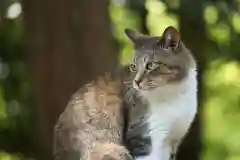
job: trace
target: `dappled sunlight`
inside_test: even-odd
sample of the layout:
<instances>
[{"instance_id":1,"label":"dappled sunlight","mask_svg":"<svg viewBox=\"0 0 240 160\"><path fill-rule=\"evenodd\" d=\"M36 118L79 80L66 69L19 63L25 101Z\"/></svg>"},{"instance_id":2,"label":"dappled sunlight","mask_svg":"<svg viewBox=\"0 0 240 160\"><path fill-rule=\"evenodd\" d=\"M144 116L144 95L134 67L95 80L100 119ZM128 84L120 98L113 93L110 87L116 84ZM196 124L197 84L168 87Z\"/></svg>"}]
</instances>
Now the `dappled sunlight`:
<instances>
[{"instance_id":1,"label":"dappled sunlight","mask_svg":"<svg viewBox=\"0 0 240 160\"><path fill-rule=\"evenodd\" d=\"M220 44L220 45L223 44L228 44L230 40L230 27L227 25L223 23L221 23L211 26L207 26L207 30L209 34L209 37L213 40Z\"/></svg>"},{"instance_id":2,"label":"dappled sunlight","mask_svg":"<svg viewBox=\"0 0 240 160\"><path fill-rule=\"evenodd\" d=\"M224 44L228 44L230 41L230 27L226 22L222 21L219 20L219 8L217 8L217 6L209 4L205 6L204 11L204 21L205 21L208 34L208 37L219 44L220 45Z\"/></svg>"},{"instance_id":3,"label":"dappled sunlight","mask_svg":"<svg viewBox=\"0 0 240 160\"><path fill-rule=\"evenodd\" d=\"M240 33L240 13L234 13L231 20L232 20L232 24L234 29L236 32Z\"/></svg>"},{"instance_id":4,"label":"dappled sunlight","mask_svg":"<svg viewBox=\"0 0 240 160\"><path fill-rule=\"evenodd\" d=\"M116 39L117 39L120 46L120 57L119 57L121 64L125 64L130 62L130 58L132 55L132 45L127 38L124 33L124 29L126 28L130 28L135 29L139 31L140 19L139 15L138 15L132 11L126 9L125 3L119 3L123 1L116 1L112 0L109 8L110 14L111 19L113 23L113 33ZM170 25L175 27L178 28L178 21L177 16L172 14L168 14L165 12L166 8L165 4L163 2L156 0L147 0L145 6L146 4L146 9L148 10L147 21L147 25L149 32L150 35L161 35L165 28ZM171 4L174 8L179 6L179 1L177 0L172 0Z\"/></svg>"},{"instance_id":5,"label":"dappled sunlight","mask_svg":"<svg viewBox=\"0 0 240 160\"><path fill-rule=\"evenodd\" d=\"M211 24L215 24L217 22L219 14L217 7L213 5L209 5L205 7L204 13L204 17L205 21L208 25Z\"/></svg>"},{"instance_id":6,"label":"dappled sunlight","mask_svg":"<svg viewBox=\"0 0 240 160\"><path fill-rule=\"evenodd\" d=\"M240 86L239 80L240 76L240 65L238 61L230 61L230 62L226 60L214 60L214 61L210 63L208 72L206 74L206 78L210 78L211 76L211 80L206 79L206 85L209 87L213 87L218 88L220 84L221 85L238 85L239 88Z\"/></svg>"},{"instance_id":7,"label":"dappled sunlight","mask_svg":"<svg viewBox=\"0 0 240 160\"><path fill-rule=\"evenodd\" d=\"M20 160L20 158L19 157L12 154L11 154L4 152L0 152L0 160Z\"/></svg>"},{"instance_id":8,"label":"dappled sunlight","mask_svg":"<svg viewBox=\"0 0 240 160\"><path fill-rule=\"evenodd\" d=\"M219 60L215 60L209 64L205 77L206 89L206 100L204 108L204 134L205 150L203 154L203 159L213 159L214 156L216 160L221 160L230 159L233 157L235 158L240 156L240 138L239 140L240 134L239 126L240 122L240 108L239 104L240 100L240 81L239 83L240 75L240 66L239 62L235 61Z\"/></svg>"},{"instance_id":9,"label":"dappled sunlight","mask_svg":"<svg viewBox=\"0 0 240 160\"><path fill-rule=\"evenodd\" d=\"M175 27L178 28L178 20L176 15L166 13L166 5L162 2L158 0L146 0L146 7L148 11L147 22L147 24L150 34L155 35L161 35L165 28L170 25Z\"/></svg>"},{"instance_id":10,"label":"dappled sunlight","mask_svg":"<svg viewBox=\"0 0 240 160\"><path fill-rule=\"evenodd\" d=\"M7 16L7 18L11 19L15 19L16 18L21 14L22 10L21 4L18 2L14 2L16 3L12 3L8 9Z\"/></svg>"},{"instance_id":11,"label":"dappled sunlight","mask_svg":"<svg viewBox=\"0 0 240 160\"><path fill-rule=\"evenodd\" d=\"M230 156L232 157L229 157L225 160L240 160L240 156Z\"/></svg>"}]
</instances>

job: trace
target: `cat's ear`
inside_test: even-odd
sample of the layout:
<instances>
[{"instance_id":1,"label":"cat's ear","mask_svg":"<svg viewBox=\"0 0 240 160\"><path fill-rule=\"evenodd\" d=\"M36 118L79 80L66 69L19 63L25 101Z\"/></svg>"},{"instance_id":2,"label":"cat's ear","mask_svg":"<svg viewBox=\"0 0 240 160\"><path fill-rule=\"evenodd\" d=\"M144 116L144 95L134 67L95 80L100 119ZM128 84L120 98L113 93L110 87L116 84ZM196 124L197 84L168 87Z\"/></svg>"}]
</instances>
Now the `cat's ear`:
<instances>
[{"instance_id":1,"label":"cat's ear","mask_svg":"<svg viewBox=\"0 0 240 160\"><path fill-rule=\"evenodd\" d=\"M165 49L169 49L174 50L178 48L180 44L180 35L178 31L174 27L170 26L166 28L163 33L162 38L162 47Z\"/></svg>"},{"instance_id":2,"label":"cat's ear","mask_svg":"<svg viewBox=\"0 0 240 160\"><path fill-rule=\"evenodd\" d=\"M124 31L127 37L134 43L136 43L148 38L148 36L140 33L139 32L132 29L130 29L126 28L125 30L124 28Z\"/></svg>"}]
</instances>

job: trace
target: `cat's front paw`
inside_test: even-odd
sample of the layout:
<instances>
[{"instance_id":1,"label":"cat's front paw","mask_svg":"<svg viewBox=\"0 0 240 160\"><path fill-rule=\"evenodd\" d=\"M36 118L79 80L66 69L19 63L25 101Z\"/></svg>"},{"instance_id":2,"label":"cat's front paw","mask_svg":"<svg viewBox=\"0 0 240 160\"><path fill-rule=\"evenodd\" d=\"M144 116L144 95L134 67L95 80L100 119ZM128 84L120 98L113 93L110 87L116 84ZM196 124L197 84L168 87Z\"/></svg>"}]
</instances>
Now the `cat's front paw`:
<instances>
[{"instance_id":1,"label":"cat's front paw","mask_svg":"<svg viewBox=\"0 0 240 160\"><path fill-rule=\"evenodd\" d=\"M126 145L132 156L137 157L141 156L145 156L149 155L152 149L151 139L150 137L138 136L134 136L136 137L132 137L126 141Z\"/></svg>"},{"instance_id":2,"label":"cat's front paw","mask_svg":"<svg viewBox=\"0 0 240 160\"><path fill-rule=\"evenodd\" d=\"M126 148L120 145L112 143L106 143L104 144L99 144L95 146L93 150L88 153L87 160L133 160L131 156Z\"/></svg>"},{"instance_id":3,"label":"cat's front paw","mask_svg":"<svg viewBox=\"0 0 240 160\"><path fill-rule=\"evenodd\" d=\"M133 160L131 156L129 155L131 154L125 153L116 153L118 154L117 157L115 153L114 155L112 154L104 155L101 160Z\"/></svg>"}]
</instances>

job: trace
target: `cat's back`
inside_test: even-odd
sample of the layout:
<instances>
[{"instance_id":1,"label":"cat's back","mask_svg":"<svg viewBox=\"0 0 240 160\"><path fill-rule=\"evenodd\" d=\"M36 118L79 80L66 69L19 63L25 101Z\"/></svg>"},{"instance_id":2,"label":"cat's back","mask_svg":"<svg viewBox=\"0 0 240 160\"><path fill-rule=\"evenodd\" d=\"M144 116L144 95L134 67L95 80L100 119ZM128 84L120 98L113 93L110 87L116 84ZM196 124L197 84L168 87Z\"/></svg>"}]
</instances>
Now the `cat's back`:
<instances>
[{"instance_id":1,"label":"cat's back","mask_svg":"<svg viewBox=\"0 0 240 160\"><path fill-rule=\"evenodd\" d=\"M54 155L62 156L63 157L68 157L62 159L66 159L73 155L73 152L78 153L83 153L94 145L100 142L107 143L119 144L121 142L123 126L122 105L122 100L120 96L121 89L122 83L121 74L116 75L110 74L105 74L103 77L99 77L95 80L85 85L76 92L71 98L66 108L59 118L55 126L54 145ZM80 155L76 156L79 157Z\"/></svg>"},{"instance_id":2,"label":"cat's back","mask_svg":"<svg viewBox=\"0 0 240 160\"><path fill-rule=\"evenodd\" d=\"M111 110L118 108L118 107L121 102L121 100L119 96L120 88L120 84L119 80L111 77L111 75L106 74L105 76L99 77L95 80L85 85L81 88L74 94L72 96L65 111L64 110L65 113L71 110L73 115L75 114L82 119L82 123L93 123L94 119L96 120L100 118L112 118L110 117L101 117ZM91 119L92 116L92 121Z\"/></svg>"}]
</instances>

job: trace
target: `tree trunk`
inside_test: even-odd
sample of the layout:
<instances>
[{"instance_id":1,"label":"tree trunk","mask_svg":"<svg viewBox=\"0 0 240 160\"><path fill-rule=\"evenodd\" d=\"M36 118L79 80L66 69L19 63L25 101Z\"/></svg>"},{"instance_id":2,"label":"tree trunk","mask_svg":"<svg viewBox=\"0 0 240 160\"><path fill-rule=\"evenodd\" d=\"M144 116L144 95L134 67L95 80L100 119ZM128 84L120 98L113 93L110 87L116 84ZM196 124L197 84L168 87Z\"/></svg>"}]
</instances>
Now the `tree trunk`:
<instances>
[{"instance_id":1,"label":"tree trunk","mask_svg":"<svg viewBox=\"0 0 240 160\"><path fill-rule=\"evenodd\" d=\"M101 74L115 65L117 65L117 52L114 52L112 43L113 41L110 31L110 23L108 15L108 0L90 0L86 1L66 0L53 1L45 0L23 0L23 9L26 28L28 47L30 53L28 64L33 74L36 94L38 122L39 129L37 133L38 147L39 159L47 160L51 159L52 149L52 145L53 127L59 115L65 107L70 96L77 88L97 75Z\"/></svg>"},{"instance_id":2,"label":"tree trunk","mask_svg":"<svg viewBox=\"0 0 240 160\"><path fill-rule=\"evenodd\" d=\"M201 144L201 122L200 117L202 109L201 106L203 101L203 97L202 95L203 91L202 70L204 67L204 63L203 59L204 53L204 46L206 42L203 15L203 4L202 0L181 0L180 13L180 29L183 40L187 47L191 50L193 54L196 58L198 62L198 80L199 84L198 89L198 113L192 126L188 134L180 147L178 155L177 160L200 160Z\"/></svg>"}]
</instances>

